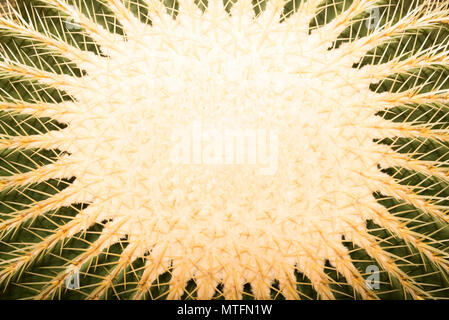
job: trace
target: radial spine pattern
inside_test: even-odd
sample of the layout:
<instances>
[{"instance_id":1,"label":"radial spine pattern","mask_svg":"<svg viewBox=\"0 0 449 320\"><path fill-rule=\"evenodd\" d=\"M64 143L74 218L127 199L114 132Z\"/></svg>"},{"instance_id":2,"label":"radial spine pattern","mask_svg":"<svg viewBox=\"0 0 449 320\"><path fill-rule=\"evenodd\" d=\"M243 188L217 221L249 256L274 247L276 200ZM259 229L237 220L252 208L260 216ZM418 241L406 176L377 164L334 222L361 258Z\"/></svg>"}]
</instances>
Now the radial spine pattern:
<instances>
[{"instance_id":1,"label":"radial spine pattern","mask_svg":"<svg viewBox=\"0 0 449 320\"><path fill-rule=\"evenodd\" d=\"M389 297L420 299L447 297L449 164L449 5L443 1L367 0L225 1L93 0L89 1L39 0L18 2L0 17L0 72L2 84L0 104L0 282L4 297L41 299L74 298L92 299L197 298L375 299ZM67 283L75 273L79 278L79 288L67 288ZM370 270L378 270L378 283L372 286Z\"/></svg>"}]
</instances>

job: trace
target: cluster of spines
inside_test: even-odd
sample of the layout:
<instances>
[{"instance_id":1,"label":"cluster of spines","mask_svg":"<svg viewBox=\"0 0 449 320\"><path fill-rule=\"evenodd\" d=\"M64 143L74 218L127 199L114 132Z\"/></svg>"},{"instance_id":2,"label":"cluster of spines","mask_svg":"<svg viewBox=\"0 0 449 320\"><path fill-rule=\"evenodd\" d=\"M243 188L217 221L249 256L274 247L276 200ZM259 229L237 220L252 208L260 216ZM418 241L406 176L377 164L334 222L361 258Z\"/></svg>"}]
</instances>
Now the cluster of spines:
<instances>
[{"instance_id":1,"label":"cluster of spines","mask_svg":"<svg viewBox=\"0 0 449 320\"><path fill-rule=\"evenodd\" d=\"M58 92L54 101L27 100L5 91L1 108L11 120L2 122L2 130L16 133L3 134L0 145L27 159L31 166L24 167L12 160L2 167L6 173L0 183L5 190L2 204L8 213L3 213L0 229L4 234L2 245L13 249L4 251L10 258L3 260L0 278L5 283L18 278L24 273L34 274L27 269L46 254L64 261L62 265L50 267L48 273L43 272L34 276L44 278L41 282L17 283L33 292L34 286L45 284L44 290L36 290L38 298L54 297L67 277L67 264L85 266L85 274L101 279L87 297L92 298L106 297L110 294L120 296L114 288L124 286L122 293L129 291L132 297L140 298L149 293L153 299L161 294L154 294L150 287L164 285L157 280L164 271L169 279L171 270L157 264L134 267L130 259L137 244L119 240L120 248L106 254L111 243L110 236L120 224L98 226L92 230L85 228L97 213L71 205L71 200L78 190L71 188L65 192L59 190L72 183L62 179L69 178L64 170L67 160L56 151L58 161L44 156L43 149L50 149L58 145L53 136L45 138L51 121L40 116L64 120L64 113L70 112L70 101L66 101L69 108L63 108L63 94ZM424 106L428 108L427 114L436 114L447 106L448 91L444 77L430 86L428 82L445 74L436 70L422 82L421 71L449 63L447 37L441 42L428 45L414 43L411 51L403 52L398 44L393 58L386 58L387 50L380 57L374 51L371 58L387 62L360 66L368 71L374 82L381 81L375 90L381 90L384 82L399 83L399 87L385 92L375 104L369 103L366 107L383 107L372 111L378 112L400 106L401 110L392 117L392 127L386 130L395 138L387 144L400 150L378 149L386 154L384 168L399 168L392 173L393 180L378 182L389 187L381 191L390 194L378 196L380 202L404 200L389 208L390 214L373 207L383 228L373 229L373 233L389 231L406 242L388 247L393 251L395 246L410 251L410 257L385 253L375 236L358 240L362 243L369 242L365 249L369 256L383 257L386 264L379 266L398 281L404 290L414 298L431 297L433 291L419 289L420 282L390 264L390 260L403 261L408 266L416 264L406 260L419 254L423 256L422 264L428 259L442 276L446 274L448 266L445 250L445 236L437 240L431 237L446 230L447 216L446 192L448 179L447 150L448 133L446 128L434 129L435 125L446 122L445 116L422 123L419 119L410 121L402 116ZM95 64L96 54L69 44L71 31L58 35L44 31L52 29L46 20L33 13L23 12L9 17L0 17L0 29L17 37L31 41L31 52L36 52L43 47L52 53L83 65ZM342 43L346 52L352 52L355 57L365 58L368 51L379 46L385 41L412 39L407 30L424 30L449 21L446 7L428 2L429 6L410 11L397 21L366 35L350 34L347 41ZM65 63L45 64L43 59L30 60L28 56L21 56L19 48L2 46L0 68L4 80L16 79L12 84L19 87L21 81L30 81L27 96L36 97L45 89L35 82L58 88L80 85L67 70L63 71ZM342 8L320 32L331 32L329 38L337 39L360 14L377 3L376 1L343 1L338 5L332 1L320 6L321 1L310 0L298 6L315 18L323 11L327 22L328 8ZM95 20L102 15L76 12L85 37L99 43L103 54L113 51L116 35L99 26ZM124 2L113 0L104 2L105 7L119 20L113 23L126 29L138 21ZM168 8L155 1L146 1L148 13L161 20L176 14L189 1L173 2ZM322 271L316 275L322 285L313 287L322 298L332 298L339 290L329 286L340 282ZM339 262L348 272L344 277L352 280L351 286L365 293L365 297L375 297L363 288L363 278L347 265L347 257ZM63 258L62 252L69 238L88 244L75 259ZM73 15L75 9L64 0L42 1L48 7ZM11 124L16 118L14 112L27 114L47 132L34 132L25 120ZM25 231L33 235L35 241L16 243L7 239L16 239L17 233ZM435 141L442 151L430 161L429 155L436 152L435 148L424 152L419 151L430 141ZM42 230L33 224L44 218L53 226ZM394 214L395 207L402 207L412 204L411 219L403 209ZM427 235L412 230L427 226L437 226ZM418 183L407 185L411 175L425 175ZM72 216L58 213L64 205L77 213ZM101 252L113 260L102 264L96 261ZM184 292L184 288L175 288L177 284L165 279L170 286L170 292ZM435 195L425 195L434 185L443 183ZM405 90L407 83L403 79L405 73L416 81ZM275 296L287 294L277 286L271 285ZM285 7L283 2L275 0L273 11ZM398 10L400 5L387 3L387 9ZM54 223L53 218L68 219L60 224ZM241 10L252 9L252 5L242 4ZM21 200L16 202L7 197L13 194ZM97 272L98 267L109 269L106 273ZM437 219L419 221L424 216ZM127 277L134 274L135 279L127 282ZM391 238L383 238L381 243L388 243ZM186 296L195 296L194 292L187 291ZM260 12L267 10L257 3ZM37 164L35 157L45 158ZM296 278L294 285L299 286L301 281ZM298 8L294 1L292 11ZM399 139L409 139L406 144ZM416 223L414 229L407 226ZM50 233L45 238L41 233ZM141 4L133 3L140 9ZM11 163L16 171L11 171ZM92 236L86 241L88 233ZM22 130L28 134L19 134ZM55 254L57 248L61 254Z\"/></svg>"}]
</instances>

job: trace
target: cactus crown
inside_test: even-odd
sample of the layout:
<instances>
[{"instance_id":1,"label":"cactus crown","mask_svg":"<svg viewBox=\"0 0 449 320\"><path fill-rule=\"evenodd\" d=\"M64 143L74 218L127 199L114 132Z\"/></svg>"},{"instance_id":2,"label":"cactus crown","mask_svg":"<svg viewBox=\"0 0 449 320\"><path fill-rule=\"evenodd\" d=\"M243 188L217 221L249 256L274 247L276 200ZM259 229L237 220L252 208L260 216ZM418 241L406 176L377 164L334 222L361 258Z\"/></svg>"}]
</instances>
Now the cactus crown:
<instances>
[{"instance_id":1,"label":"cactus crown","mask_svg":"<svg viewBox=\"0 0 449 320\"><path fill-rule=\"evenodd\" d=\"M363 298L438 298L447 296L448 248L449 145L448 124L449 5L431 0L306 0L228 1L90 0L32 0L9 5L0 19L1 44L0 141L0 282L4 297L44 299L54 298L121 299L164 298L257 298ZM75 274L80 276L78 288L66 288ZM370 282L372 270L378 270L376 283Z\"/></svg>"}]
</instances>

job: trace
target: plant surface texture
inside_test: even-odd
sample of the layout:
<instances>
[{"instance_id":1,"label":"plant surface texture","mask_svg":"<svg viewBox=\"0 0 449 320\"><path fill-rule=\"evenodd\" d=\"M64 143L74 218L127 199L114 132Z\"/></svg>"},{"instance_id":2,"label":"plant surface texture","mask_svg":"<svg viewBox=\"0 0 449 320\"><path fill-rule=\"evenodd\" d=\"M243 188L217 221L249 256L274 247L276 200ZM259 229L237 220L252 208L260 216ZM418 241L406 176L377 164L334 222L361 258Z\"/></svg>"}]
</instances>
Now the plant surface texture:
<instances>
[{"instance_id":1,"label":"plant surface texture","mask_svg":"<svg viewBox=\"0 0 449 320\"><path fill-rule=\"evenodd\" d=\"M0 299L437 299L449 297L449 5L448 1L412 0L237 0L165 0L24 0L4 2L0 23Z\"/></svg>"}]
</instances>

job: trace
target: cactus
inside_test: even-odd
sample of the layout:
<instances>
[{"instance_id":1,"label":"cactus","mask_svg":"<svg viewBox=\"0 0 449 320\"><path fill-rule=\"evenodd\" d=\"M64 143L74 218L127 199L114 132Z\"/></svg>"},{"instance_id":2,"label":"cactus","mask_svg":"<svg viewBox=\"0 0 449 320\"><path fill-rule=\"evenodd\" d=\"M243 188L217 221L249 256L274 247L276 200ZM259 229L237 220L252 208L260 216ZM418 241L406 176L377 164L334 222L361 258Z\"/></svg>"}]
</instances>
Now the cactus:
<instances>
[{"instance_id":1,"label":"cactus","mask_svg":"<svg viewBox=\"0 0 449 320\"><path fill-rule=\"evenodd\" d=\"M0 148L0 298L9 299L434 299L448 297L449 111L449 5L446 1L416 0L175 0L22 0L8 3L0 20ZM236 149L223 151L233 138L247 148L238 161ZM191 153L180 161L173 161L176 147ZM217 139L231 132L231 140ZM203 141L195 138L197 132L204 134Z\"/></svg>"}]
</instances>

